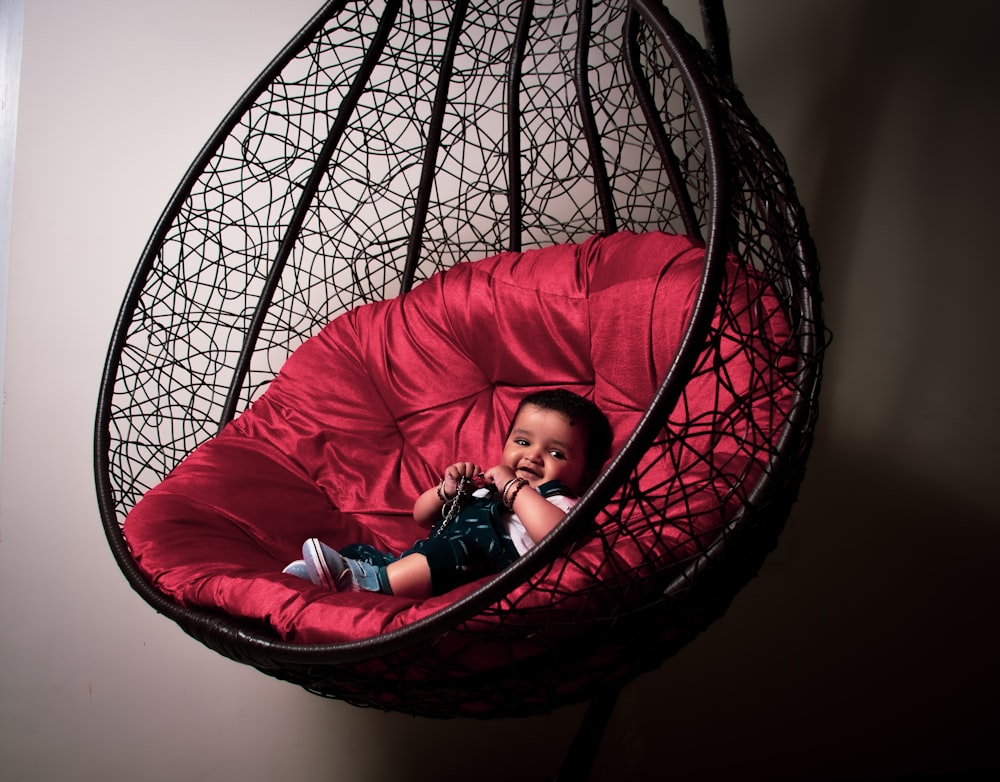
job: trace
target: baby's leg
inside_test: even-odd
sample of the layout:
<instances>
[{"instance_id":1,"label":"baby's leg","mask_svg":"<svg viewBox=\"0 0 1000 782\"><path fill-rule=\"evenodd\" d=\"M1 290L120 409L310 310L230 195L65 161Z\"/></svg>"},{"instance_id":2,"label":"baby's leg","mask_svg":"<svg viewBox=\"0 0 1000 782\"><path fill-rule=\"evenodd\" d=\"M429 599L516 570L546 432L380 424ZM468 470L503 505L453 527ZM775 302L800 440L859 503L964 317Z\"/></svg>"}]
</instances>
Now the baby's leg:
<instances>
[{"instance_id":1,"label":"baby's leg","mask_svg":"<svg viewBox=\"0 0 1000 782\"><path fill-rule=\"evenodd\" d=\"M392 593L399 596L415 598L425 598L431 596L432 592L431 573L427 558L423 554L417 553L411 553L390 564L386 568L386 574Z\"/></svg>"}]
</instances>

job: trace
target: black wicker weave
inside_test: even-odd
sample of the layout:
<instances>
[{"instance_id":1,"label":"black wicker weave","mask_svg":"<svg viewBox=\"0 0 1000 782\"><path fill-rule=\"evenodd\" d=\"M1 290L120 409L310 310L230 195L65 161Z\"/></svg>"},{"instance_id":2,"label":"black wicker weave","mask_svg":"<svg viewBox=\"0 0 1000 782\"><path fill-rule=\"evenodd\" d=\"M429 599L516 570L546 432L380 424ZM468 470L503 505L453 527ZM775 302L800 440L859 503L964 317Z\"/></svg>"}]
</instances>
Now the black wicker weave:
<instances>
[{"instance_id":1,"label":"black wicker weave","mask_svg":"<svg viewBox=\"0 0 1000 782\"><path fill-rule=\"evenodd\" d=\"M713 46L725 56L711 57L655 0L426 2L328 2L258 78L212 136L172 197L144 250L117 321L103 377L96 423L95 464L101 516L113 553L132 587L157 610L217 652L318 693L358 704L431 716L475 715L492 717L539 713L607 691L658 665L721 614L773 546L798 491L814 430L824 342L815 256L805 219L780 154L735 90L727 71L724 17L707 15ZM702 286L684 345L637 428L572 514L539 546L463 600L400 631L350 644L298 646L227 616L181 607L160 593L135 565L121 531L125 517L143 493L261 394L289 354L330 319L360 304L391 297L458 262L512 249L539 247L622 229L667 231L701 237L708 250ZM762 477L732 482L742 508L696 557L635 571L647 588L622 591L599 616L581 616L569 634L564 617L546 635L544 616L523 617L505 596L564 559L584 530L612 550L628 517L654 531L667 524L662 508L681 486L646 486L637 465L653 445L684 443L670 422L691 377L709 371L746 312L734 313L724 295L727 253L766 280L787 311L794 337L773 352L795 358L791 375L772 367L753 380L746 405L778 386L793 389L790 409L776 410L767 454L750 454L767 465ZM448 661L447 650L480 633L517 638L529 624L541 651L530 659L482 676ZM720 439L743 441L730 419L710 421ZM756 323L745 337L760 340Z\"/></svg>"}]
</instances>

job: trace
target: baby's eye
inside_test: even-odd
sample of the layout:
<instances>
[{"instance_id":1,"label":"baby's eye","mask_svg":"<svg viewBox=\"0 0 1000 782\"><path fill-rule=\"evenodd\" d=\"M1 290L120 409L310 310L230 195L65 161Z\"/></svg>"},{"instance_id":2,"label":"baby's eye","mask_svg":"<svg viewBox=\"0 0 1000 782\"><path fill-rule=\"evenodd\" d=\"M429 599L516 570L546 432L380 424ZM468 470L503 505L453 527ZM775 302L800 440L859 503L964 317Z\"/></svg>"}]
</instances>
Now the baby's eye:
<instances>
[{"instance_id":1,"label":"baby's eye","mask_svg":"<svg viewBox=\"0 0 1000 782\"><path fill-rule=\"evenodd\" d=\"M554 458L558 460L561 460L565 458L565 455L560 451L556 450L552 450L548 453Z\"/></svg>"},{"instance_id":2,"label":"baby's eye","mask_svg":"<svg viewBox=\"0 0 1000 782\"><path fill-rule=\"evenodd\" d=\"M523 438L515 438L514 443L521 447L525 447L529 444L527 440Z\"/></svg>"}]
</instances>

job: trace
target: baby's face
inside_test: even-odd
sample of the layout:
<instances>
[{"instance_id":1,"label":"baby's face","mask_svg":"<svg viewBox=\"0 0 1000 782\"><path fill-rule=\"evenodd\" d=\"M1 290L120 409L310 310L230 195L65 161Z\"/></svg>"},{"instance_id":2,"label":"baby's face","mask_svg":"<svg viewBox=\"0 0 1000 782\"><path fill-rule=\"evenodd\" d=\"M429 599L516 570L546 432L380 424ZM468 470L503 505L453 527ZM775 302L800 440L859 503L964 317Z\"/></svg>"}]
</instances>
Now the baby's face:
<instances>
[{"instance_id":1,"label":"baby's face","mask_svg":"<svg viewBox=\"0 0 1000 782\"><path fill-rule=\"evenodd\" d=\"M576 493L586 488L582 484L586 466L585 453L587 442L587 433L581 425L574 425L561 413L528 404L518 413L504 447L501 462L534 487L552 480L559 480Z\"/></svg>"}]
</instances>

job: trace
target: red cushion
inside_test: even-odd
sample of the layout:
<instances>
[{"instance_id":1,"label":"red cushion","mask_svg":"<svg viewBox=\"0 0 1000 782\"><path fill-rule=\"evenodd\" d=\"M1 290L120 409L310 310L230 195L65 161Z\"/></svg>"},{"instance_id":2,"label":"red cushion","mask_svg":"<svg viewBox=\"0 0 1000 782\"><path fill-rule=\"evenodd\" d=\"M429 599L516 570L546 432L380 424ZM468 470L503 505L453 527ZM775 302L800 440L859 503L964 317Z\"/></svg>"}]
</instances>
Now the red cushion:
<instances>
[{"instance_id":1,"label":"red cushion","mask_svg":"<svg viewBox=\"0 0 1000 782\"><path fill-rule=\"evenodd\" d=\"M414 497L439 480L444 466L459 458L490 464L500 452L503 434L520 397L542 387L563 386L593 398L611 419L619 447L645 410L677 350L700 281L704 252L684 237L624 232L582 243L501 255L455 266L394 300L365 305L338 318L296 350L262 397L215 438L202 445L140 501L126 520L125 533L140 566L161 590L183 604L211 608L269 625L283 640L306 643L330 643L371 637L426 616L475 586L422 601L377 595L332 593L279 571L299 554L303 540L314 535L335 546L364 541L398 552L426 533L410 517ZM705 514L699 514L697 496L679 498L668 514L679 521L669 529L621 537L610 556L604 541L593 539L578 556L588 568L562 574L563 599L572 602L572 586L606 582L611 597L623 572L640 562L685 556L738 505L738 497L719 504L726 480L708 469L712 459L731 473L757 469L752 443L773 433L756 421L747 436L726 440L696 433L703 415L746 415L746 409L727 409L733 398L707 375L692 382L675 416L677 430L693 434L672 456L669 468L690 473L689 486L703 487ZM754 382L753 354L739 350L731 357L728 382L736 388ZM528 583L512 595L532 622L531 606L552 600ZM511 652L470 648L478 666L488 666ZM753 287L733 265L726 284L749 297ZM775 300L769 299L771 332L787 330ZM650 486L670 485L661 462L647 478ZM774 388L761 393L761 420L769 421Z\"/></svg>"}]
</instances>

